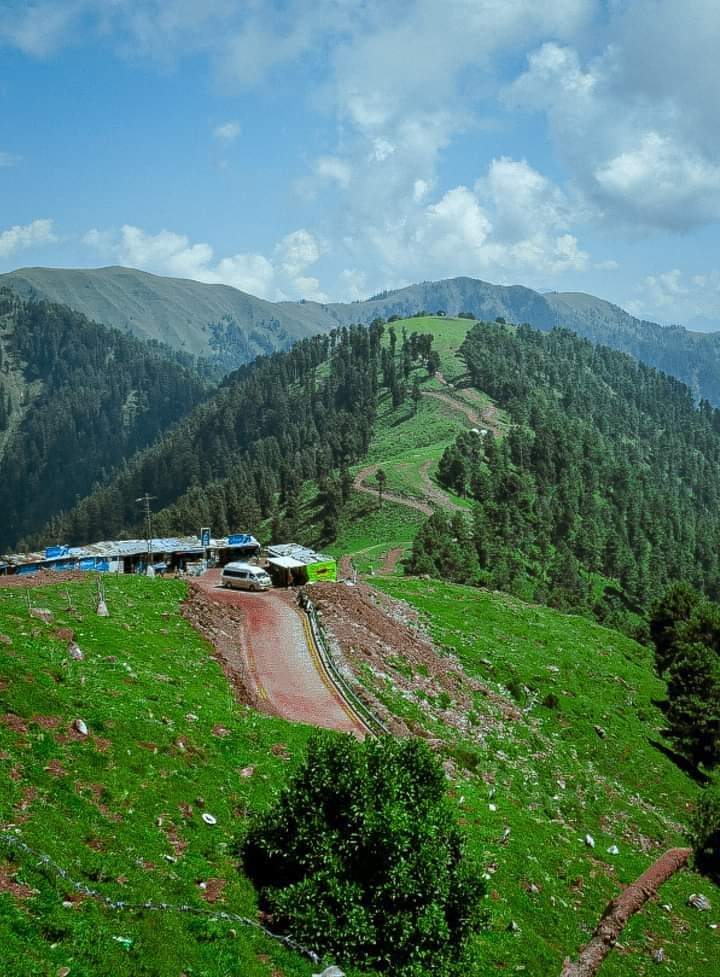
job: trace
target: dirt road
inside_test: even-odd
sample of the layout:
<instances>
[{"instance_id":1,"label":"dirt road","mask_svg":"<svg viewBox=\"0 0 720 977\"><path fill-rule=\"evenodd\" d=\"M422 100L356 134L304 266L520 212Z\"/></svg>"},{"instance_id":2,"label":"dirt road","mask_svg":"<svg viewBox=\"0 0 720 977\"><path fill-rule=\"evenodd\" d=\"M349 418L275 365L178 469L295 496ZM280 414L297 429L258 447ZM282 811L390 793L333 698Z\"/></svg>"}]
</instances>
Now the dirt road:
<instances>
[{"instance_id":1,"label":"dirt road","mask_svg":"<svg viewBox=\"0 0 720 977\"><path fill-rule=\"evenodd\" d=\"M449 394L437 391L423 390L423 396L431 397L458 411L462 412L470 423L475 427L486 427L497 437L500 433L497 426L497 409L494 405L490 405L479 411Z\"/></svg>"},{"instance_id":2,"label":"dirt road","mask_svg":"<svg viewBox=\"0 0 720 977\"><path fill-rule=\"evenodd\" d=\"M382 496L384 500L418 510L428 516L432 514L433 510L430 506L420 500L416 500L394 493L385 491ZM356 474L353 481L353 488L357 491L372 495L377 497L377 489L365 484L365 481L375 475L380 465L376 464L365 467Z\"/></svg>"},{"instance_id":3,"label":"dirt road","mask_svg":"<svg viewBox=\"0 0 720 977\"><path fill-rule=\"evenodd\" d=\"M244 649L249 673L261 704L265 701L272 712L288 720L351 733L362 738L365 731L326 676L317 659L315 650L306 631L305 617L295 605L293 592L274 590L262 593L251 593L220 588L218 570L209 572L196 580L199 586L211 600L241 609L245 626Z\"/></svg>"}]
</instances>

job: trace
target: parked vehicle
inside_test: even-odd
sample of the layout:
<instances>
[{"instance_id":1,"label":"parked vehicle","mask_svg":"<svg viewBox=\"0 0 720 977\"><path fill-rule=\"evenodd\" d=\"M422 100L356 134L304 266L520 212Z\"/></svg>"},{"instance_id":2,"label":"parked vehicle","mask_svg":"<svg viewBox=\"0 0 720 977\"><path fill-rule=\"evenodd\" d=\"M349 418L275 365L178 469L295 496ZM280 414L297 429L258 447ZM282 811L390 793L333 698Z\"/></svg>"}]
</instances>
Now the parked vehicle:
<instances>
[{"instance_id":1,"label":"parked vehicle","mask_svg":"<svg viewBox=\"0 0 720 977\"><path fill-rule=\"evenodd\" d=\"M271 579L265 570L260 567L245 563L237 562L230 562L222 569L221 582L224 587L244 590L259 591L270 589L272 585Z\"/></svg>"}]
</instances>

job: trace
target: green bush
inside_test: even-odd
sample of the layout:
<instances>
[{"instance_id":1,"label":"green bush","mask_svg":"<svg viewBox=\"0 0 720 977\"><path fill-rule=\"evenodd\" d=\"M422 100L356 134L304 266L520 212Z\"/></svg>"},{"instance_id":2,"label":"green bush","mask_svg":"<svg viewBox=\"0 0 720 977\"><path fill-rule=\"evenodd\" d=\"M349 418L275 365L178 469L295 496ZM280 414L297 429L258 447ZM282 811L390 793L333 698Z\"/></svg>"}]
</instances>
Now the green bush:
<instances>
[{"instance_id":1,"label":"green bush","mask_svg":"<svg viewBox=\"0 0 720 977\"><path fill-rule=\"evenodd\" d=\"M694 849L695 865L699 871L713 879L716 883L720 884L720 787L715 787L707 790L701 799L691 825L691 841Z\"/></svg>"},{"instance_id":2,"label":"green bush","mask_svg":"<svg viewBox=\"0 0 720 977\"><path fill-rule=\"evenodd\" d=\"M467 861L461 834L447 798L445 775L425 743L417 740L398 741L388 737L359 743L352 738L319 733L310 743L307 758L268 813L256 819L240 848L247 873L259 890L261 907L272 916L274 925L320 953L404 977L441 977L451 974L463 956L469 937L482 926L484 886L478 870Z\"/></svg>"}]
</instances>

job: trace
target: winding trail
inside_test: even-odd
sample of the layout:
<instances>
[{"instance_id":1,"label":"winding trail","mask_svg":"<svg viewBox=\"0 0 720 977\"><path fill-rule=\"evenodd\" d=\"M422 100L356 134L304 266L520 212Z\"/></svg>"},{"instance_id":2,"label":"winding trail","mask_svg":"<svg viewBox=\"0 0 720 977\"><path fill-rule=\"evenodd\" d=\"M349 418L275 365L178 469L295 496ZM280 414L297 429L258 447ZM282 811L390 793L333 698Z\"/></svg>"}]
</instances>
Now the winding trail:
<instances>
[{"instance_id":1,"label":"winding trail","mask_svg":"<svg viewBox=\"0 0 720 977\"><path fill-rule=\"evenodd\" d=\"M259 700L267 704L269 711L285 719L349 733L363 739L365 729L328 678L319 661L308 628L305 616L295 604L293 591L270 590L259 594L222 588L219 584L220 570L212 570L196 580L198 586L212 601L235 606L241 610L245 627L244 653Z\"/></svg>"},{"instance_id":2,"label":"winding trail","mask_svg":"<svg viewBox=\"0 0 720 977\"><path fill-rule=\"evenodd\" d=\"M361 469L355 476L353 482L353 488L357 491L378 497L377 489L365 484L366 479L373 477L381 466L378 464L374 464ZM396 503L417 510L428 516L433 514L433 508L427 504L419 500L412 499L395 493L384 491L383 496L384 500Z\"/></svg>"},{"instance_id":3,"label":"winding trail","mask_svg":"<svg viewBox=\"0 0 720 977\"><path fill-rule=\"evenodd\" d=\"M456 399L452 395L437 391L424 390L423 396L430 397L442 402L447 406L463 413L473 427L488 427L497 438L500 434L497 423L497 409L494 405L490 405L479 411L467 404Z\"/></svg>"}]
</instances>

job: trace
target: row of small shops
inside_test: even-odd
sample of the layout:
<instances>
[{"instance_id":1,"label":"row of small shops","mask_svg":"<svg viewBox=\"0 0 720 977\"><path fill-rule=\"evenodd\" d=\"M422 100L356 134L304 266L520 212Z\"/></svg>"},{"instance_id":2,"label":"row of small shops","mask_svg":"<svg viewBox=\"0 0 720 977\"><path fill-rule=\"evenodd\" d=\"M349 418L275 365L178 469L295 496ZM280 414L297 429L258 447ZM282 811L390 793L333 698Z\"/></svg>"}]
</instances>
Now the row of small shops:
<instances>
[{"instance_id":1,"label":"row of small shops","mask_svg":"<svg viewBox=\"0 0 720 977\"><path fill-rule=\"evenodd\" d=\"M73 571L80 570L123 573L145 573L151 566L155 572L192 572L206 561L221 566L231 561L252 559L260 553L260 545L253 535L236 534L221 538L186 537L104 541L80 547L60 546L47 547L44 551L0 557L0 574L26 574L41 571Z\"/></svg>"},{"instance_id":2,"label":"row of small shops","mask_svg":"<svg viewBox=\"0 0 720 977\"><path fill-rule=\"evenodd\" d=\"M210 538L209 534L204 536L104 541L80 547L53 546L34 553L0 556L0 575L14 575L31 574L40 571L90 571L126 574L141 573L200 574L209 566L221 567L231 562L252 561L264 566L270 574L276 586L284 587L311 582L336 579L336 563L334 559L297 544L273 544L264 549L252 534L234 534L220 538Z\"/></svg>"}]
</instances>

